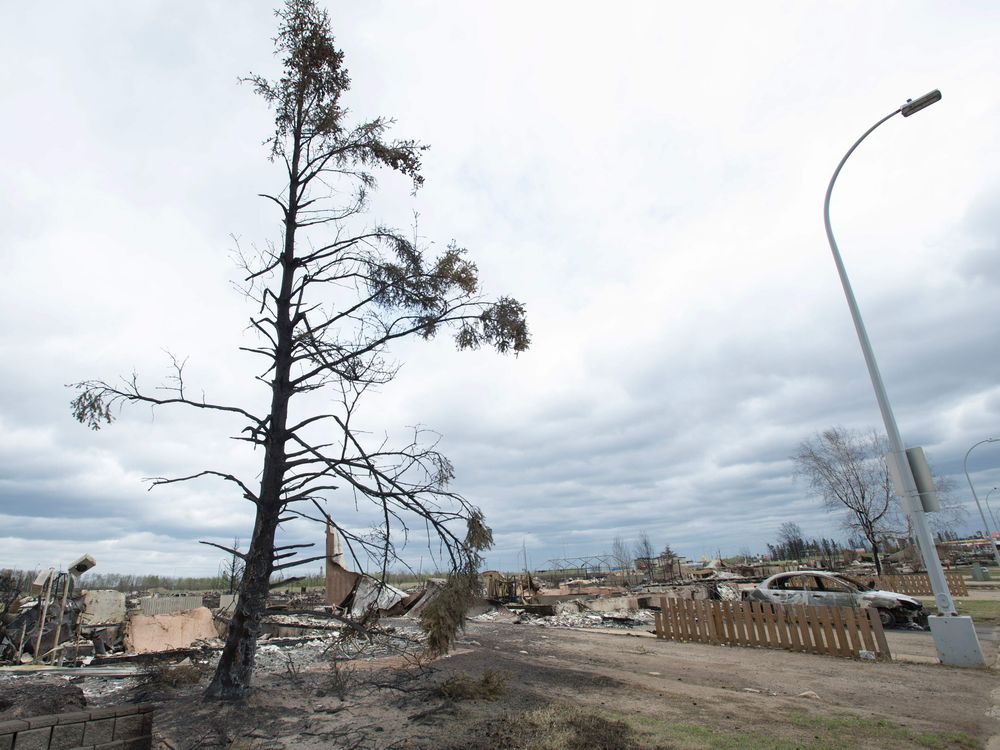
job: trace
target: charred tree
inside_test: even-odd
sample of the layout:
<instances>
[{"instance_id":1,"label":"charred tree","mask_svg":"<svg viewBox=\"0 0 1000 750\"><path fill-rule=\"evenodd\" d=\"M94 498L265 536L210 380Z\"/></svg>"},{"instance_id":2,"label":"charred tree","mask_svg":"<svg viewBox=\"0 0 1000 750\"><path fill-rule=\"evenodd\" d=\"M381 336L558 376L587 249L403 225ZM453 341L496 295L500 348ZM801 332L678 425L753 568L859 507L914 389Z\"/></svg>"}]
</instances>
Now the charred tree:
<instances>
[{"instance_id":1,"label":"charred tree","mask_svg":"<svg viewBox=\"0 0 1000 750\"><path fill-rule=\"evenodd\" d=\"M385 227L359 225L379 169L409 177L415 191L422 183L420 158L426 147L413 140L389 139L390 120L381 117L351 126L341 100L351 83L340 51L335 47L327 14L311 0L288 0L278 15L277 53L282 56L283 75L275 82L256 75L246 79L275 112L275 132L268 142L271 160L282 167L283 190L262 196L280 215L281 238L274 248L252 257L240 255L245 274L244 292L256 306L250 321L257 343L240 348L265 360L258 379L269 387L269 406L261 412L187 397L182 362L175 361L167 392L143 390L135 376L117 383L86 381L75 384L74 417L94 429L111 422L121 404L178 405L229 413L243 423L237 438L263 451L259 486L253 487L229 472L209 469L184 477L155 479L152 486L213 476L233 484L255 510L254 528L246 552L217 545L243 562L238 601L222 656L206 696L227 699L243 699L250 690L257 636L265 610L271 575L323 557L297 558L297 545L276 545L280 524L298 516L334 524L358 565L362 556L381 568L382 578L398 552L393 542L415 523L439 542L454 574L451 589L429 626L444 629L431 635L433 649L444 650L462 621L452 610L461 610L479 562L479 551L492 542L479 510L448 488L453 466L436 449L436 440L418 428L405 446L367 445L368 436L355 425L356 408L368 389L391 381L398 367L389 360L389 346L396 340L452 330L459 350L489 345L501 353L526 351L530 340L522 304L509 297L488 300L481 295L476 267L455 244L431 258L417 240ZM371 504L368 511L380 520L371 533L354 533L328 514L324 502L338 497ZM334 409L314 413L308 394L319 391L335 394Z\"/></svg>"},{"instance_id":2,"label":"charred tree","mask_svg":"<svg viewBox=\"0 0 1000 750\"><path fill-rule=\"evenodd\" d=\"M850 532L861 534L871 550L877 575L882 575L882 545L893 506L894 490L884 456L887 451L886 441L875 432L861 433L835 426L800 444L797 454L793 457L798 472L822 498L825 506L831 511L846 510L845 526ZM801 538L801 534L797 532L791 535Z\"/></svg>"},{"instance_id":3,"label":"charred tree","mask_svg":"<svg viewBox=\"0 0 1000 750\"><path fill-rule=\"evenodd\" d=\"M790 521L782 523L779 529L778 535L781 548L785 550L784 555L784 559L792 559L800 561L806 556L806 545L803 532L799 524Z\"/></svg>"},{"instance_id":4,"label":"charred tree","mask_svg":"<svg viewBox=\"0 0 1000 750\"><path fill-rule=\"evenodd\" d=\"M656 565L654 547L647 533L643 531L639 533L638 538L634 545L633 551L636 565L639 570L645 570L647 576L651 582L656 582Z\"/></svg>"},{"instance_id":5,"label":"charred tree","mask_svg":"<svg viewBox=\"0 0 1000 750\"><path fill-rule=\"evenodd\" d=\"M612 541L612 545L611 556L620 572L624 583L630 585L630 574L633 567L633 556L627 543L623 537L616 535Z\"/></svg>"},{"instance_id":6,"label":"charred tree","mask_svg":"<svg viewBox=\"0 0 1000 750\"><path fill-rule=\"evenodd\" d=\"M243 572L243 565L240 555L240 540L234 537L229 560L220 567L220 577L224 580L230 594L234 593Z\"/></svg>"}]
</instances>

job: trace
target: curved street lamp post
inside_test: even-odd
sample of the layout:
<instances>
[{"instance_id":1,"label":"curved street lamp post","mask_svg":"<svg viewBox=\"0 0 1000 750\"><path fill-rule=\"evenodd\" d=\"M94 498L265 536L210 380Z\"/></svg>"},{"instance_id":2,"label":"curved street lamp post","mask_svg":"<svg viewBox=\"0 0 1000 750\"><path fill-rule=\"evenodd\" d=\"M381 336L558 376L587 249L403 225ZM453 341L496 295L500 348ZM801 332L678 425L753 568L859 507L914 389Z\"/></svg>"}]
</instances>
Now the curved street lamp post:
<instances>
[{"instance_id":1,"label":"curved street lamp post","mask_svg":"<svg viewBox=\"0 0 1000 750\"><path fill-rule=\"evenodd\" d=\"M943 663L958 666L984 666L985 661L970 617L958 617L925 515L919 493L864 324L831 227L829 211L832 192L836 180L849 157L874 130L898 113L907 117L940 100L942 96L937 89L916 100L911 100L877 122L854 143L839 163L829 183L824 204L824 218L826 233L859 340L888 436L890 453L886 458L895 465L895 474L899 479L904 511L912 523L940 616L928 618L938 654Z\"/></svg>"},{"instance_id":2,"label":"curved street lamp post","mask_svg":"<svg viewBox=\"0 0 1000 750\"><path fill-rule=\"evenodd\" d=\"M992 552L999 568L1000 566L1000 551L995 543L993 533L996 527L990 525L980 503L968 470L968 459L973 449L982 444L989 443L1000 442L1000 438L989 437L972 445L965 455L963 466L968 483L981 518L983 522L984 529L992 547Z\"/></svg>"}]
</instances>

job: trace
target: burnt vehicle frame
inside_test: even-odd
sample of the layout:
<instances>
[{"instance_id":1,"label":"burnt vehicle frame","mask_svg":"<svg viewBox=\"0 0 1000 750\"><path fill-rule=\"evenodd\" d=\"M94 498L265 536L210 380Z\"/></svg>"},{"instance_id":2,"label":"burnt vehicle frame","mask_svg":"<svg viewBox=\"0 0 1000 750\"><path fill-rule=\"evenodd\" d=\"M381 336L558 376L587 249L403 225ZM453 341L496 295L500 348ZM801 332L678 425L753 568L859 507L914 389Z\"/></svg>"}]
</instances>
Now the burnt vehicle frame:
<instances>
[{"instance_id":1,"label":"burnt vehicle frame","mask_svg":"<svg viewBox=\"0 0 1000 750\"><path fill-rule=\"evenodd\" d=\"M748 594L747 599L780 604L800 604L816 606L849 607L856 609L875 608L884 627L911 626L926 628L928 612L919 600L907 595L878 589L850 576L826 571L802 570L780 573L767 578Z\"/></svg>"}]
</instances>

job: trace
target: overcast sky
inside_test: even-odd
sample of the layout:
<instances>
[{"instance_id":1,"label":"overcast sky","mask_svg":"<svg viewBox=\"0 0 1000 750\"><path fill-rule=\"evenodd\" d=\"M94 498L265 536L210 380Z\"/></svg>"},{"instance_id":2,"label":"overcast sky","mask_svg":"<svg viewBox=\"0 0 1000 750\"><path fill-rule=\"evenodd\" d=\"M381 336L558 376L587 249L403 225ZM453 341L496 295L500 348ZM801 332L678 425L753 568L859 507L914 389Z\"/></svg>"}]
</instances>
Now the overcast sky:
<instances>
[{"instance_id":1,"label":"overcast sky","mask_svg":"<svg viewBox=\"0 0 1000 750\"><path fill-rule=\"evenodd\" d=\"M956 499L972 504L961 462L970 445L1000 432L1000 138L999 4L898 2L778 3L384 2L327 4L354 83L346 102L355 117L392 116L396 135L428 142L423 190L411 197L407 182L385 175L370 220L406 228L418 211L420 234L442 248L452 238L470 251L488 293L512 295L527 304L532 350L515 359L488 351L455 353L447 337L397 348L403 371L366 407L365 422L377 434L420 423L438 431L457 472L454 488L482 507L497 537L491 567L545 566L550 558L608 553L615 534L633 542L639 531L689 557L763 550L785 520L797 521L808 535L844 535L795 474L790 459L800 441L828 427L881 428L877 407L823 230L822 199L832 171L856 137L907 99L940 87L944 100L916 116L888 121L854 154L837 183L831 216L906 444L923 446L936 472L956 478ZM261 458L229 439L233 423L181 411L126 409L113 426L95 434L72 420L66 383L136 372L152 387L166 374L165 348L188 359L189 385L214 400L260 407L268 398L240 347L251 308L231 287L235 242L248 249L279 237L278 216L255 194L282 189L261 142L272 132L272 114L238 78L251 72L274 75L274 19L267 3L163 2L5 4L0 11L0 249L3 253L0 344L0 568L65 565L86 551L104 572L214 574L221 554L195 542L250 537L252 508L226 485L209 482L146 491L142 478L224 468L253 482ZM981 497L1000 482L999 444L978 446L969 463ZM286 538L321 541L321 529L296 525ZM330 508L344 520L354 507L346 499ZM432 566L419 548L409 549L414 565Z\"/></svg>"}]
</instances>

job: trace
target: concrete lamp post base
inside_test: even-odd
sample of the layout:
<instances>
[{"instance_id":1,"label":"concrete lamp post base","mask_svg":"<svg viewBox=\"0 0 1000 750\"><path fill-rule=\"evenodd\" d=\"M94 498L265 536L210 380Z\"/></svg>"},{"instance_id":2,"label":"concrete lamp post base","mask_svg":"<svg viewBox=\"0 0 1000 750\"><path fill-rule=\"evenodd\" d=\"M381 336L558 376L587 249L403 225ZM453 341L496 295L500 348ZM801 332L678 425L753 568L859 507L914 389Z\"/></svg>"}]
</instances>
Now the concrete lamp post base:
<instances>
[{"instance_id":1,"label":"concrete lamp post base","mask_svg":"<svg viewBox=\"0 0 1000 750\"><path fill-rule=\"evenodd\" d=\"M928 621L938 655L942 664L949 666L979 668L987 666L971 617L967 616L929 616Z\"/></svg>"}]
</instances>

